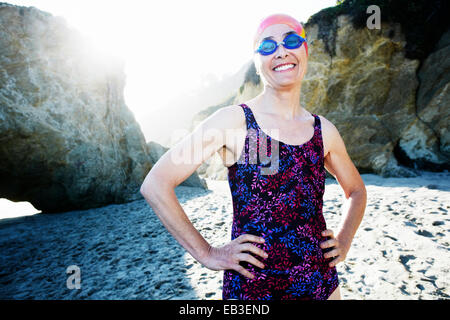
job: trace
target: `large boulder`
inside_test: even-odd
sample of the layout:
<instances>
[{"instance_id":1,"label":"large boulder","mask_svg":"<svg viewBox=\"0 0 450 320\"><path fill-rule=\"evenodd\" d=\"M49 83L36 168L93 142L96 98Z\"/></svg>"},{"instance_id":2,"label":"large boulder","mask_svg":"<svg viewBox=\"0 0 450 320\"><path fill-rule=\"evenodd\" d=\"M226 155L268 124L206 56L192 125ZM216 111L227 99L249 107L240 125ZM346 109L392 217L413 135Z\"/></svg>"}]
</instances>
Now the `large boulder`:
<instances>
[{"instance_id":1,"label":"large boulder","mask_svg":"<svg viewBox=\"0 0 450 320\"><path fill-rule=\"evenodd\" d=\"M322 115L334 123L342 135L351 158L361 172L373 172L387 176L414 176L414 171L399 165L393 151L404 130L416 120L415 109L415 95L419 84L416 75L419 61L406 58L404 50L405 41L399 25L383 23L380 30L364 28L355 28L348 15L337 16L334 55L330 53L326 43L319 35L320 28L319 24L308 24L307 33L311 46L308 69L302 88L303 104L314 112Z\"/></svg>"},{"instance_id":2,"label":"large boulder","mask_svg":"<svg viewBox=\"0 0 450 320\"><path fill-rule=\"evenodd\" d=\"M448 164L450 157L450 135L448 130L450 121L450 29L442 36L435 49L424 61L418 72L418 77L420 84L417 93L416 112L417 118L406 129L403 133L399 142L399 145L406 155L421 167L428 168L435 168L439 170L448 169Z\"/></svg>"},{"instance_id":3,"label":"large boulder","mask_svg":"<svg viewBox=\"0 0 450 320\"><path fill-rule=\"evenodd\" d=\"M132 113L125 104L123 93L125 84L124 63L116 58L100 55L95 50L79 33L68 27L64 20L31 7L23 7L0 3L0 98L0 196L15 201L29 201L38 209L44 212L56 212L97 207L111 203L119 203L141 198L139 187L151 167L145 139Z\"/></svg>"}]
</instances>

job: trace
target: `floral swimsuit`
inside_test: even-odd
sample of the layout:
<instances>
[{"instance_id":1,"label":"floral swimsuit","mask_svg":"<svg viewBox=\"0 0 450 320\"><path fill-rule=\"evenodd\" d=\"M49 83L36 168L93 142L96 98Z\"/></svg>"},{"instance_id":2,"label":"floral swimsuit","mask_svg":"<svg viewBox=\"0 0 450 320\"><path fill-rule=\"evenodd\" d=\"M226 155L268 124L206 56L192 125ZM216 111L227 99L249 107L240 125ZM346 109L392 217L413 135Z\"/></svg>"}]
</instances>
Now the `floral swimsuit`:
<instances>
[{"instance_id":1,"label":"floral swimsuit","mask_svg":"<svg viewBox=\"0 0 450 320\"><path fill-rule=\"evenodd\" d=\"M257 235L265 239L265 243L251 243L268 253L268 258L255 257L264 263L265 268L260 268L243 260L240 264L256 276L252 280L233 270L224 270L222 299L257 300L280 300L307 299L326 300L338 286L338 277L336 267L329 267L330 260L323 257L325 250L320 248L319 244L328 239L320 234L327 228L322 212L326 173L324 166L324 153L320 118L315 113L314 134L310 140L301 145L290 145L273 139L261 130L254 117L252 110L246 104L241 104L246 117L247 131L244 149L239 160L228 168L228 178L233 204L233 221L231 235L232 240L243 234Z\"/></svg>"}]
</instances>

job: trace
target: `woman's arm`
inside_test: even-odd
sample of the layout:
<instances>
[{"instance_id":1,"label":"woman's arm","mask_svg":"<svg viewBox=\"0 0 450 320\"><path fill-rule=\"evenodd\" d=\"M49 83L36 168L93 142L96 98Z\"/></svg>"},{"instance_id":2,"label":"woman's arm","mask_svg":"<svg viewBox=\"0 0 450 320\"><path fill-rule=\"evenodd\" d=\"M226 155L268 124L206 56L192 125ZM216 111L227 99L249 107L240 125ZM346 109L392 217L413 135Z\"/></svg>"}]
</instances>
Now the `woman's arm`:
<instances>
[{"instance_id":1,"label":"woman's arm","mask_svg":"<svg viewBox=\"0 0 450 320\"><path fill-rule=\"evenodd\" d=\"M162 223L175 238L193 257L199 261L203 261L207 255L210 247L206 241L192 224L181 206L176 196L174 188L195 172L202 163L209 158L224 145L223 119L226 117L226 111L220 109L199 124L194 130L166 152L157 162L152 168L146 177L141 187L140 192L153 209L156 214Z\"/></svg>"},{"instance_id":2,"label":"woman's arm","mask_svg":"<svg viewBox=\"0 0 450 320\"><path fill-rule=\"evenodd\" d=\"M362 220L366 206L367 194L364 183L357 169L351 160L348 154L343 140L337 129L332 123L325 119L322 123L324 130L324 143L326 143L329 151L325 159L325 168L335 177L342 188L346 199L343 208L343 216L336 236L335 238L331 230L325 231L323 235L333 238L322 243L322 248L337 247L330 251L325 254L325 258L336 257L330 263L331 267L344 260L350 248L353 239Z\"/></svg>"},{"instance_id":3,"label":"woman's arm","mask_svg":"<svg viewBox=\"0 0 450 320\"><path fill-rule=\"evenodd\" d=\"M243 253L243 251L249 251L264 257L264 252L255 246L245 242L259 242L261 238L251 235L247 235L234 240L226 246L219 248L213 248L209 244L192 224L180 204L175 193L175 187L185 180L206 160L226 144L226 140L230 138L230 129L239 129L245 119L237 112L243 112L240 107L230 106L217 111L197 126L195 130L166 152L153 167L146 177L141 187L141 193L152 208L162 223L172 235L194 258L205 266L213 270L234 269L251 278L250 273L239 265L239 261L247 261L262 267L262 263L249 254Z\"/></svg>"}]
</instances>

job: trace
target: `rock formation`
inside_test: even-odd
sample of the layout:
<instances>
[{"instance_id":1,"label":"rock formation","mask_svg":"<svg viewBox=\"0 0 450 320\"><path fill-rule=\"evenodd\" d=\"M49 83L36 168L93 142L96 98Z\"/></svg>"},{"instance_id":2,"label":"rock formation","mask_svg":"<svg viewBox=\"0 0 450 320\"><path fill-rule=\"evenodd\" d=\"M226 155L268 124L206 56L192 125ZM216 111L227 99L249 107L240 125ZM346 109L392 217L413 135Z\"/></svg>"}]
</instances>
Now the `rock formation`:
<instances>
[{"instance_id":1,"label":"rock formation","mask_svg":"<svg viewBox=\"0 0 450 320\"><path fill-rule=\"evenodd\" d=\"M418 72L419 86L416 97L416 114L417 118L408 126L401 136L399 143L399 147L414 164L419 167L433 168L437 171L448 169L449 165L450 151L450 135L448 130L450 122L450 29L442 36L435 49L424 61Z\"/></svg>"},{"instance_id":2,"label":"rock formation","mask_svg":"<svg viewBox=\"0 0 450 320\"><path fill-rule=\"evenodd\" d=\"M415 95L418 85L416 73L420 61L405 58L403 49L405 42L398 26L383 23L380 30L356 29L346 14L337 17L337 32L335 40L335 56L330 55L323 40L318 37L319 24L308 25L307 32L311 47L307 73L302 88L303 104L311 107L314 113L319 113L334 123L340 132L346 144L347 151L360 172L373 172L385 175L409 176L415 174L410 170L399 166L393 152L394 148L406 127L415 120Z\"/></svg>"},{"instance_id":3,"label":"rock formation","mask_svg":"<svg viewBox=\"0 0 450 320\"><path fill-rule=\"evenodd\" d=\"M151 166L149 151L139 125L125 103L123 93L125 83L124 62L117 58L101 55L75 30L71 29L63 19L31 7L22 7L0 2L0 196L15 201L28 201L44 212L56 212L97 207L112 203L120 203L143 198L138 190Z\"/></svg>"}]
</instances>

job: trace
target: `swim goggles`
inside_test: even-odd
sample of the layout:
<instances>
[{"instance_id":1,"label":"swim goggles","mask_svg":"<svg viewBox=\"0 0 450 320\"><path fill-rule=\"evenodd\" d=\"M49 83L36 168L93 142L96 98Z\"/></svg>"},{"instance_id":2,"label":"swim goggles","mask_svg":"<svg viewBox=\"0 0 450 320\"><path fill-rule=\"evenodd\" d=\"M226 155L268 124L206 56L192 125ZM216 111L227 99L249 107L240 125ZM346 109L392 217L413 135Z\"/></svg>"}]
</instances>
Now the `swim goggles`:
<instances>
[{"instance_id":1,"label":"swim goggles","mask_svg":"<svg viewBox=\"0 0 450 320\"><path fill-rule=\"evenodd\" d=\"M282 41L278 43L275 41L271 39L266 39L261 43L259 47L255 52L255 53L259 52L262 55L269 55L275 52L280 44L283 44L284 47L288 49L295 49L300 47L306 40L306 38L304 38L294 33L286 36L283 41Z\"/></svg>"}]
</instances>

